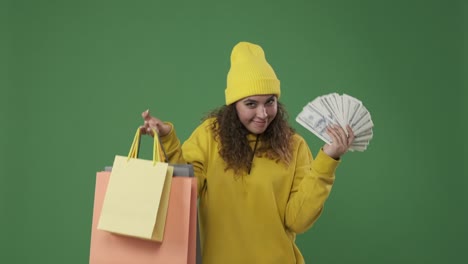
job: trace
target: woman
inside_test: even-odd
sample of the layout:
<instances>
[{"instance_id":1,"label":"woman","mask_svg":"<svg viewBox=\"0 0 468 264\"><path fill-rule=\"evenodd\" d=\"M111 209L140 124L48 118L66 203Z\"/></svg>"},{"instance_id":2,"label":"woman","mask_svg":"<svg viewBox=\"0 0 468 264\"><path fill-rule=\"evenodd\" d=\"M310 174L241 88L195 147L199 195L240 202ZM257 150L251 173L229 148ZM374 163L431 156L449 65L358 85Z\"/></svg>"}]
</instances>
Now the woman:
<instances>
[{"instance_id":1,"label":"woman","mask_svg":"<svg viewBox=\"0 0 468 264\"><path fill-rule=\"evenodd\" d=\"M328 127L327 132L334 143L323 145L314 160L305 140L288 125L286 111L280 101L280 83L274 71L267 61L262 48L258 45L246 42L239 42L233 49L231 55L231 67L228 74L225 92L226 104L208 115L181 147L173 125L150 115L149 111L143 112L144 124L141 128L143 133L151 134L152 128L158 132L171 163L189 163L193 165L198 182L200 234L203 264L273 264L296 264L305 262L295 242L296 234L304 232L310 228L320 215L335 178L334 174L342 156L348 149L354 139L353 131L347 126L348 134L339 126Z\"/></svg>"}]
</instances>

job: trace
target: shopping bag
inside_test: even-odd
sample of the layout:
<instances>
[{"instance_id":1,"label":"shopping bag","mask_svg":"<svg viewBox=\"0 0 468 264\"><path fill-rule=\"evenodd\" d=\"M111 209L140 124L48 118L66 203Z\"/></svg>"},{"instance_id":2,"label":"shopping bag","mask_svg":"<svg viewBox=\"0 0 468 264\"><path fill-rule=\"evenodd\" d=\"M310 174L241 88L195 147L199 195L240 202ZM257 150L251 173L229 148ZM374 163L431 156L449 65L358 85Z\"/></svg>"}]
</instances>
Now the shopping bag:
<instances>
[{"instance_id":1,"label":"shopping bag","mask_svg":"<svg viewBox=\"0 0 468 264\"><path fill-rule=\"evenodd\" d=\"M90 264L191 264L200 263L198 259L199 255L197 244L197 183L195 178L191 177L173 177L169 197L169 202L166 221L164 238L162 242L156 242L127 236L123 236L97 229L97 226L102 207L107 186L110 178L111 172L107 171L97 172L96 179L93 215L90 249Z\"/></svg>"},{"instance_id":2,"label":"shopping bag","mask_svg":"<svg viewBox=\"0 0 468 264\"><path fill-rule=\"evenodd\" d=\"M162 161L158 137L154 137L153 154L153 161L138 158L138 153L140 141L140 129L137 130L128 156L122 156L116 155L114 161L108 182L97 228L101 230L118 234L144 239L159 241L163 240L169 196L172 179L172 167Z\"/></svg>"}]
</instances>

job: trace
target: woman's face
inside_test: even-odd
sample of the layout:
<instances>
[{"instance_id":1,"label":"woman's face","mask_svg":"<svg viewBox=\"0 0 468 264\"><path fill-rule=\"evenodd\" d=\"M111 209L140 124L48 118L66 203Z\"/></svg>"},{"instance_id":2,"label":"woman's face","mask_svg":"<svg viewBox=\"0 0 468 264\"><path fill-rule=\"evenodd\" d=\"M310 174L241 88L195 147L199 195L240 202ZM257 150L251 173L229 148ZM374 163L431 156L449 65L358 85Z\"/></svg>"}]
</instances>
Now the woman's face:
<instances>
[{"instance_id":1,"label":"woman's face","mask_svg":"<svg viewBox=\"0 0 468 264\"><path fill-rule=\"evenodd\" d=\"M258 95L254 96L250 96L242 99L236 102L235 104L238 115L241 122L251 133L255 134L259 134L263 133L271 122L275 117L277 113L277 99L275 95Z\"/></svg>"}]
</instances>

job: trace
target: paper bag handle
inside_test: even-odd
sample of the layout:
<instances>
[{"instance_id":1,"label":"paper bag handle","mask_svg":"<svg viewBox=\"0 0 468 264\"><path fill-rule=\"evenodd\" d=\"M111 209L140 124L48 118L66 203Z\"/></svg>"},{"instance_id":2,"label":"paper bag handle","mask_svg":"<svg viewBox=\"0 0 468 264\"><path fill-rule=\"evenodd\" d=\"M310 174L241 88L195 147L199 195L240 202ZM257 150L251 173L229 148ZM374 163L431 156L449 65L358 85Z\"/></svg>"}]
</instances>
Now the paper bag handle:
<instances>
[{"instance_id":1,"label":"paper bag handle","mask_svg":"<svg viewBox=\"0 0 468 264\"><path fill-rule=\"evenodd\" d=\"M157 137L160 149L164 158L163 160L164 162L168 162L168 160L166 152L164 146L161 142L161 139L159 134L156 133L153 135L157 135Z\"/></svg>"},{"instance_id":2,"label":"paper bag handle","mask_svg":"<svg viewBox=\"0 0 468 264\"><path fill-rule=\"evenodd\" d=\"M162 145L160 141L160 138L155 129L152 129L154 135L153 152L153 164L156 164L156 162L163 162L164 160L162 156L162 154L164 154L164 158L167 159L164 149L161 149ZM141 137L141 132L140 128L138 128L135 134L128 156L128 160L131 158L138 158L138 154Z\"/></svg>"}]
</instances>

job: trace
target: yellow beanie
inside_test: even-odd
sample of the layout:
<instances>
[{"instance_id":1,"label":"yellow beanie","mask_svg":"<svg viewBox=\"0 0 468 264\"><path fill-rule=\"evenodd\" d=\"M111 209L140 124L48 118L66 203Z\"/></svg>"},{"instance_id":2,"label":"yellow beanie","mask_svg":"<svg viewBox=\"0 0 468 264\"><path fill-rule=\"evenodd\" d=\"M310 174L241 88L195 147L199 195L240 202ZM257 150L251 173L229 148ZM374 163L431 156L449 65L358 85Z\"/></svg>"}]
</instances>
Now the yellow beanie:
<instances>
[{"instance_id":1,"label":"yellow beanie","mask_svg":"<svg viewBox=\"0 0 468 264\"><path fill-rule=\"evenodd\" d=\"M263 49L258 45L247 42L241 42L234 46L231 55L231 66L227 78L227 87L225 90L226 105L229 105L243 98L254 95L276 94L279 99L280 95L280 83L273 69L266 60Z\"/></svg>"}]
</instances>

